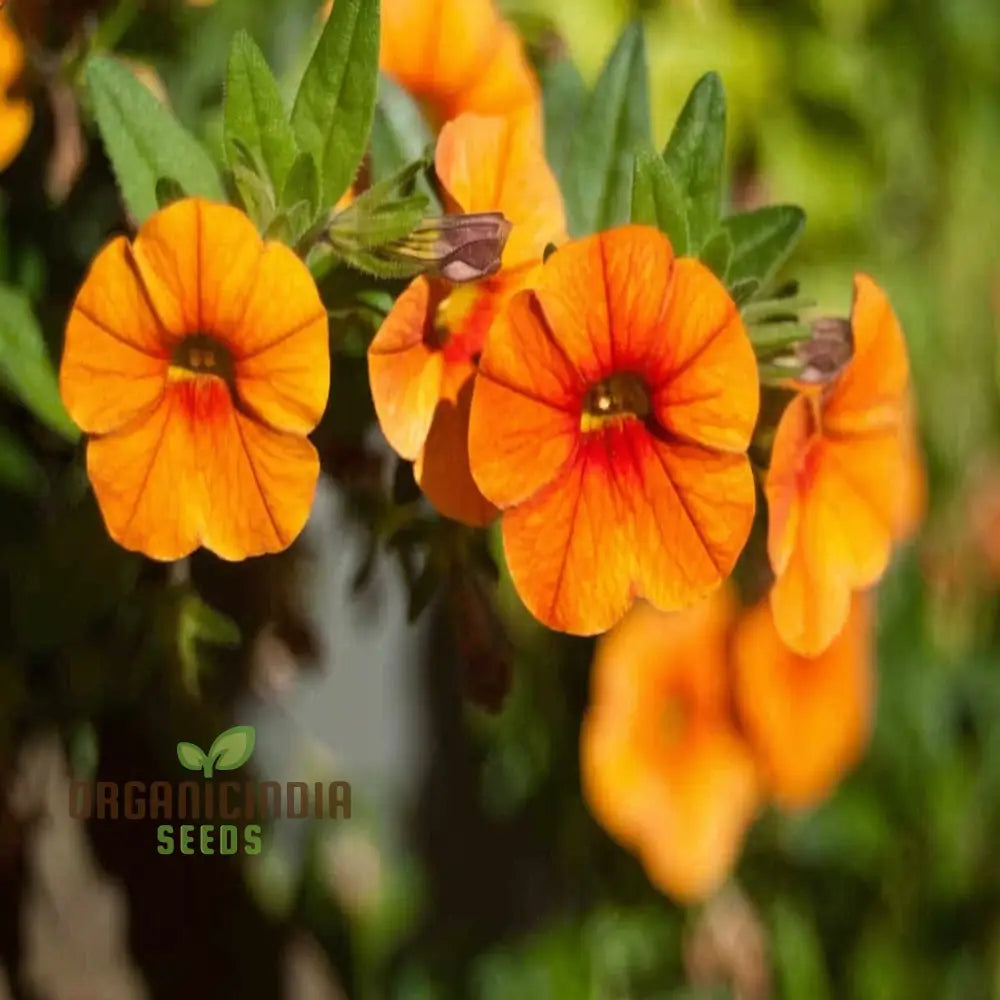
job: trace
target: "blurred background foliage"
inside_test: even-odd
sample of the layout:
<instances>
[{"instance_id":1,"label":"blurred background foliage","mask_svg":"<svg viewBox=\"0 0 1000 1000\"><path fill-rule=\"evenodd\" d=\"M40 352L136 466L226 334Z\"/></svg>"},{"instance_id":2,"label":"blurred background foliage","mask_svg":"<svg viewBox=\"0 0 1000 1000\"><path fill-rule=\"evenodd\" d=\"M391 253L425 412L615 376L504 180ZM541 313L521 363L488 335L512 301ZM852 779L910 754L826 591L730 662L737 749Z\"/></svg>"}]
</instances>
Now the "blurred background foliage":
<instances>
[{"instance_id":1,"label":"blurred background foliage","mask_svg":"<svg viewBox=\"0 0 1000 1000\"><path fill-rule=\"evenodd\" d=\"M390 538L412 584L414 610L430 600L428 580L405 541L469 555L470 536L413 512L412 486L373 439L362 357L338 356L330 413L316 436L327 474L348 515L332 529L275 560L234 567L198 556L182 574L119 551L106 538L72 443L0 397L0 543L7 622L0 640L0 774L15 776L30 736L55 727L77 772L121 779L166 774L178 738L205 743L235 715L278 716L297 671L331 670L318 633L322 601L301 596L315 578L316 547L354 544L360 591L344 607L365 628L395 627L408 650L397 672L413 676L393 715L425 717L424 736L399 751L420 757L419 774L387 806L376 774L354 768L334 733L314 724L312 750L274 755L294 776L351 777L357 801L352 823L266 833L267 851L244 870L218 859L156 857L151 830L90 824L90 848L128 897L128 949L150 996L307 996L281 983L281 958L304 933L315 943L326 982L359 1000L681 1000L736 997L976 1000L1000 995L1000 637L997 598L1000 581L1000 197L1000 6L993 0L626 0L510 0L505 6L545 56L560 39L589 80L630 17L646 20L656 140L662 144L690 87L705 70L719 70L730 102L730 181L734 203L797 202L810 220L791 273L826 307L847 313L852 271L869 270L888 291L908 336L930 481L929 520L879 590L878 714L870 752L829 801L805 816L768 815L754 828L730 888L704 906L682 911L651 889L636 861L615 846L588 816L579 796L577 729L586 703L591 643L549 635L526 620L513 593L502 587L498 618L484 605L482 577L442 572L446 585L415 628L368 617L385 593L368 538ZM88 261L107 234L126 224L99 142L53 96L36 101L37 123L25 151L0 178L0 279L29 297L56 358L63 319ZM218 147L223 66L231 34L242 26L254 36L291 94L319 24L314 0L219 0L209 8L124 0L101 11L101 43L155 70L180 120ZM14 996L112 996L112 992L31 992L22 915L40 832L31 815L0 801L0 958ZM53 156L71 156L76 135L81 173L65 191L52 186ZM351 660L335 663L325 698L350 690ZM66 43L78 5L66 3L53 46ZM472 704L492 702L513 685L497 715ZM375 739L388 717L361 720ZM82 990L87 972L79 965L66 981Z\"/></svg>"}]
</instances>

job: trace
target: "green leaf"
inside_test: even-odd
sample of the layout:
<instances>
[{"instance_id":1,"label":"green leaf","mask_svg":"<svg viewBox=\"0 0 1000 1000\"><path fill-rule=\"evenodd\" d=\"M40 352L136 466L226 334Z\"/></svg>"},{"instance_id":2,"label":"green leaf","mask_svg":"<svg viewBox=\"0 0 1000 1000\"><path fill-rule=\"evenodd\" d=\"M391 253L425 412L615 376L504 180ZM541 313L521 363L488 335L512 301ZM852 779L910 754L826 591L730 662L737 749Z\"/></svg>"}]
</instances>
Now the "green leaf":
<instances>
[{"instance_id":1,"label":"green leaf","mask_svg":"<svg viewBox=\"0 0 1000 1000\"><path fill-rule=\"evenodd\" d=\"M688 231L684 200L662 157L650 149L637 152L634 169L631 218L632 223L651 225L658 228L667 235L676 255L682 256L688 253Z\"/></svg>"},{"instance_id":2,"label":"green leaf","mask_svg":"<svg viewBox=\"0 0 1000 1000\"><path fill-rule=\"evenodd\" d=\"M78 441L80 433L65 410L59 392L57 377L40 328L27 298L20 290L0 285L0 383L41 421L56 433L70 441Z\"/></svg>"},{"instance_id":3,"label":"green leaf","mask_svg":"<svg viewBox=\"0 0 1000 1000\"><path fill-rule=\"evenodd\" d=\"M195 744L188 742L179 742L177 745L177 756L180 763L184 768L194 771L201 771L204 764L207 759L207 755Z\"/></svg>"},{"instance_id":4,"label":"green leaf","mask_svg":"<svg viewBox=\"0 0 1000 1000\"><path fill-rule=\"evenodd\" d=\"M247 762L250 758L253 752L255 744L255 730L253 726L247 725L241 725L229 729L220 734L212 743L208 756L217 770L235 770Z\"/></svg>"},{"instance_id":5,"label":"green leaf","mask_svg":"<svg viewBox=\"0 0 1000 1000\"><path fill-rule=\"evenodd\" d=\"M288 118L288 113L273 75L262 53L249 34L241 30L234 37L229 54L224 105L224 142L227 161L231 168L242 154L233 144L236 139L256 157L273 192L275 201L282 190L297 153L295 136Z\"/></svg>"},{"instance_id":6,"label":"green leaf","mask_svg":"<svg viewBox=\"0 0 1000 1000\"><path fill-rule=\"evenodd\" d=\"M630 213L634 152L637 147L650 142L650 118L647 68L642 24L634 21L624 32L607 60L572 138L564 189L570 233L581 236L628 221Z\"/></svg>"},{"instance_id":7,"label":"green leaf","mask_svg":"<svg viewBox=\"0 0 1000 1000\"><path fill-rule=\"evenodd\" d=\"M45 478L42 468L30 450L6 428L0 426L0 486L17 493L29 496L36 496L44 486Z\"/></svg>"},{"instance_id":8,"label":"green leaf","mask_svg":"<svg viewBox=\"0 0 1000 1000\"><path fill-rule=\"evenodd\" d=\"M315 161L309 153L302 153L297 157L288 173L279 201L280 208L289 209L304 201L309 207L311 216L310 223L318 214L320 202L320 180Z\"/></svg>"},{"instance_id":9,"label":"green leaf","mask_svg":"<svg viewBox=\"0 0 1000 1000\"><path fill-rule=\"evenodd\" d=\"M142 222L157 210L156 183L162 177L174 178L188 195L198 195L217 200L224 200L223 190L217 170L203 147L123 64L108 56L91 56L86 67L86 79L102 139L126 204L138 222Z\"/></svg>"},{"instance_id":10,"label":"green leaf","mask_svg":"<svg viewBox=\"0 0 1000 1000\"><path fill-rule=\"evenodd\" d=\"M720 227L705 243L699 255L701 262L707 266L719 280L725 283L733 254L733 242L729 233Z\"/></svg>"},{"instance_id":11,"label":"green leaf","mask_svg":"<svg viewBox=\"0 0 1000 1000\"><path fill-rule=\"evenodd\" d=\"M776 205L745 213L730 216L722 221L721 226L732 237L733 257L730 265L729 280L731 284L755 278L761 288L766 287L790 255L801 235L805 225L805 213L796 206Z\"/></svg>"},{"instance_id":12,"label":"green leaf","mask_svg":"<svg viewBox=\"0 0 1000 1000\"><path fill-rule=\"evenodd\" d=\"M157 180L155 189L158 208L163 208L185 197L185 192L179 183L172 178L164 177Z\"/></svg>"},{"instance_id":13,"label":"green leaf","mask_svg":"<svg viewBox=\"0 0 1000 1000\"><path fill-rule=\"evenodd\" d=\"M664 159L684 198L689 229L690 251L697 252L714 232L720 220L723 188L726 121L726 101L721 79L717 73L709 72L696 83L679 116L664 153Z\"/></svg>"},{"instance_id":14,"label":"green leaf","mask_svg":"<svg viewBox=\"0 0 1000 1000\"><path fill-rule=\"evenodd\" d=\"M378 182L390 176L411 162L422 158L426 149L433 145L434 138L418 106L412 97L389 77L382 75L379 80L378 92L371 137L371 172L373 181Z\"/></svg>"},{"instance_id":15,"label":"green leaf","mask_svg":"<svg viewBox=\"0 0 1000 1000\"><path fill-rule=\"evenodd\" d=\"M575 64L569 59L560 59L542 67L539 74L543 98L546 157L562 189L566 189L573 138L587 100L587 90L585 82Z\"/></svg>"},{"instance_id":16,"label":"green leaf","mask_svg":"<svg viewBox=\"0 0 1000 1000\"><path fill-rule=\"evenodd\" d=\"M321 206L333 206L353 180L367 145L373 119L378 79L379 31L379 0L337 0L305 72L295 100L291 121L300 148L314 156L320 176Z\"/></svg>"}]
</instances>

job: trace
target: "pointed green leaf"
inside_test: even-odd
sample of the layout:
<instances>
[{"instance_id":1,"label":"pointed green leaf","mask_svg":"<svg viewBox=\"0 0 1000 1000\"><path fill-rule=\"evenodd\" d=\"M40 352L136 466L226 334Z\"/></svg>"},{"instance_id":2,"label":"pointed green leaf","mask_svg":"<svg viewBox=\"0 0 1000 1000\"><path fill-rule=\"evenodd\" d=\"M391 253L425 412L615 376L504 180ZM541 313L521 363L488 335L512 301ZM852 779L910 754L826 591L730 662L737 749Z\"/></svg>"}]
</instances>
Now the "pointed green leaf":
<instances>
[{"instance_id":1,"label":"pointed green leaf","mask_svg":"<svg viewBox=\"0 0 1000 1000\"><path fill-rule=\"evenodd\" d=\"M691 252L697 252L717 228L721 213L723 187L726 122L726 102L721 77L710 71L696 83L679 116L664 153L664 159L685 200Z\"/></svg>"},{"instance_id":2,"label":"pointed green leaf","mask_svg":"<svg viewBox=\"0 0 1000 1000\"><path fill-rule=\"evenodd\" d=\"M305 202L310 207L311 220L318 215L320 202L320 180L315 161L309 153L302 153L295 160L288 174L279 199L280 208L290 209L301 202Z\"/></svg>"},{"instance_id":3,"label":"pointed green leaf","mask_svg":"<svg viewBox=\"0 0 1000 1000\"><path fill-rule=\"evenodd\" d=\"M348 188L356 173L367 145L373 119L378 79L379 31L379 0L337 0L306 70L296 97L291 119L299 148L310 153L315 159L320 179L321 206L332 207Z\"/></svg>"},{"instance_id":4,"label":"pointed green leaf","mask_svg":"<svg viewBox=\"0 0 1000 1000\"><path fill-rule=\"evenodd\" d=\"M238 141L256 157L274 193L274 201L282 190L297 153L295 138L277 83L262 53L249 34L241 30L234 37L230 51L227 73L224 108L224 142L227 161L231 167L243 155L235 148L234 139Z\"/></svg>"},{"instance_id":5,"label":"pointed green leaf","mask_svg":"<svg viewBox=\"0 0 1000 1000\"><path fill-rule=\"evenodd\" d=\"M756 279L760 288L766 287L790 255L801 235L805 225L805 213L796 206L778 205L727 217L720 225L730 235L733 245L733 257L728 278L731 284L750 279Z\"/></svg>"},{"instance_id":6,"label":"pointed green leaf","mask_svg":"<svg viewBox=\"0 0 1000 1000\"><path fill-rule=\"evenodd\" d=\"M87 62L86 79L100 133L124 200L136 220L141 223L157 210L156 183L162 177L174 178L188 195L197 195L223 201L223 190L217 170L203 147L124 65L110 57L93 55Z\"/></svg>"},{"instance_id":7,"label":"pointed green leaf","mask_svg":"<svg viewBox=\"0 0 1000 1000\"><path fill-rule=\"evenodd\" d=\"M233 770L238 768L248 761L253 752L255 744L255 730L253 726L241 725L227 730L220 734L213 742L208 755L217 770Z\"/></svg>"},{"instance_id":8,"label":"pointed green leaf","mask_svg":"<svg viewBox=\"0 0 1000 1000\"><path fill-rule=\"evenodd\" d=\"M184 768L194 771L201 771L204 763L207 758L204 752L195 744L188 742L179 742L177 745L177 756L180 763Z\"/></svg>"},{"instance_id":9,"label":"pointed green leaf","mask_svg":"<svg viewBox=\"0 0 1000 1000\"><path fill-rule=\"evenodd\" d=\"M707 266L719 280L725 283L733 254L733 242L728 232L721 228L716 230L703 246L699 255L701 262Z\"/></svg>"},{"instance_id":10,"label":"pointed green leaf","mask_svg":"<svg viewBox=\"0 0 1000 1000\"><path fill-rule=\"evenodd\" d=\"M633 223L650 225L658 228L668 236L675 254L679 256L687 254L689 242L684 200L662 157L649 149L637 152L634 171L631 219Z\"/></svg>"},{"instance_id":11,"label":"pointed green leaf","mask_svg":"<svg viewBox=\"0 0 1000 1000\"><path fill-rule=\"evenodd\" d=\"M69 441L78 441L80 433L63 406L59 391L57 376L40 328L27 297L20 290L6 286L0 286L0 384L52 430Z\"/></svg>"},{"instance_id":12,"label":"pointed green leaf","mask_svg":"<svg viewBox=\"0 0 1000 1000\"><path fill-rule=\"evenodd\" d=\"M562 189L566 188L573 137L581 119L581 115L587 100L587 87L579 71L570 59L560 59L541 68L539 75L543 97L546 157Z\"/></svg>"},{"instance_id":13,"label":"pointed green leaf","mask_svg":"<svg viewBox=\"0 0 1000 1000\"><path fill-rule=\"evenodd\" d=\"M633 22L624 32L606 62L573 136L564 189L569 226L572 235L580 236L626 222L630 214L634 152L637 147L650 142L650 119L648 81L644 36L641 23Z\"/></svg>"},{"instance_id":14,"label":"pointed green leaf","mask_svg":"<svg viewBox=\"0 0 1000 1000\"><path fill-rule=\"evenodd\" d=\"M422 158L426 149L433 145L434 138L415 100L389 77L381 75L378 85L378 97L375 109L371 138L371 172L373 181L378 182L388 177L411 162Z\"/></svg>"}]
</instances>

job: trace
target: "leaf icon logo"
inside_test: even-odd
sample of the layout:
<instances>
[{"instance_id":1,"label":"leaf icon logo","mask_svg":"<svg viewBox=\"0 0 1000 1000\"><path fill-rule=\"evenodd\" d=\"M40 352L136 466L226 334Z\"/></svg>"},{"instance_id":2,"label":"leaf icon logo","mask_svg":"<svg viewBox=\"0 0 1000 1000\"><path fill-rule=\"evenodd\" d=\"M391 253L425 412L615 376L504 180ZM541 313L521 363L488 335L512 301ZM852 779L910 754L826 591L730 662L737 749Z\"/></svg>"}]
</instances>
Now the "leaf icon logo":
<instances>
[{"instance_id":1,"label":"leaf icon logo","mask_svg":"<svg viewBox=\"0 0 1000 1000\"><path fill-rule=\"evenodd\" d=\"M247 762L253 753L255 742L255 730L253 726L243 725L233 727L219 734L213 742L207 754L196 744L182 741L177 744L177 756L181 765L188 770L201 771L205 778L212 778L214 770L235 770Z\"/></svg>"}]
</instances>

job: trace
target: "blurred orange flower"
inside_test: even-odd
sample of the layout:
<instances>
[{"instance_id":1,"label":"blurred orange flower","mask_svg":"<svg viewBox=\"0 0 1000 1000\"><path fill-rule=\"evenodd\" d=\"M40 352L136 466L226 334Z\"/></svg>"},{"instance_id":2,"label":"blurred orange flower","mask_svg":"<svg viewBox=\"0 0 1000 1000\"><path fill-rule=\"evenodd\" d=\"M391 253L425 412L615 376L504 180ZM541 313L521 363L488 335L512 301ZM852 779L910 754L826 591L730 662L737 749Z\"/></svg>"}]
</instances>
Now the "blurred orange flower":
<instances>
[{"instance_id":1,"label":"blurred orange flower","mask_svg":"<svg viewBox=\"0 0 1000 1000\"><path fill-rule=\"evenodd\" d=\"M767 600L744 614L735 631L733 655L735 696L743 729L755 750L769 794L785 808L808 808L827 796L843 774L859 760L870 736L875 682L872 663L870 598L865 594L854 594L847 624L826 650L813 659L801 656L788 649L777 633Z\"/></svg>"},{"instance_id":2,"label":"blurred orange flower","mask_svg":"<svg viewBox=\"0 0 1000 1000\"><path fill-rule=\"evenodd\" d=\"M730 717L727 658L727 639L733 611L730 595L724 590L711 599L687 611L667 615L641 603L599 643L593 667L590 704L581 729L582 791L595 817L621 845L638 854L651 881L670 896L687 903L705 897L719 886L735 863L746 830L759 805L758 777L753 756Z\"/></svg>"},{"instance_id":3,"label":"blurred orange flower","mask_svg":"<svg viewBox=\"0 0 1000 1000\"><path fill-rule=\"evenodd\" d=\"M0 170L4 170L20 152L30 131L33 119L32 106L26 100L8 98L8 91L18 79L24 66L24 52L22 43L4 12L0 9Z\"/></svg>"},{"instance_id":4,"label":"blurred orange flower","mask_svg":"<svg viewBox=\"0 0 1000 1000\"><path fill-rule=\"evenodd\" d=\"M485 496L504 511L502 526L505 554L514 584L531 613L549 627L577 634L595 634L611 627L640 595L662 610L679 610L712 592L731 571L749 533L755 506L754 479L745 453L757 416L759 397L756 361L738 310L721 283L696 259L675 259L668 239L651 227L627 226L568 244L546 263L535 287L514 297L493 327L482 356L472 402L470 452L473 477Z\"/></svg>"},{"instance_id":5,"label":"blurred orange flower","mask_svg":"<svg viewBox=\"0 0 1000 1000\"><path fill-rule=\"evenodd\" d=\"M501 212L514 227L504 249L499 272L479 282L458 286L418 276L397 300L370 346L368 357L371 388L378 419L388 441L403 458L414 461L416 478L433 505L444 515L472 525L484 525L494 518L497 510L479 493L468 467L469 410L478 357L497 314L511 296L526 286L538 271L546 244L565 240L565 221L560 190L547 164L540 135L522 119L463 115L443 128L436 150L436 171L449 199L449 209L460 212Z\"/></svg>"},{"instance_id":6,"label":"blurred orange flower","mask_svg":"<svg viewBox=\"0 0 1000 1000\"><path fill-rule=\"evenodd\" d=\"M852 592L873 585L886 570L893 542L911 530L922 503L922 475L910 411L908 359L901 329L885 295L868 276L857 275L852 320L854 357L834 383L799 394L787 407L777 429L766 486L769 514L768 552L776 580L770 596L776 628L786 644L803 656L816 656L832 643L847 619Z\"/></svg>"},{"instance_id":7,"label":"blurred orange flower","mask_svg":"<svg viewBox=\"0 0 1000 1000\"><path fill-rule=\"evenodd\" d=\"M230 560L285 549L302 530L310 509L319 473L318 456L305 435L317 424L325 407L330 382L327 314L306 266L283 244L262 241L251 221L236 209L198 199L183 199L150 217L132 243L118 236L99 252L77 296L68 323L60 376L61 393L70 415L91 438L87 452L88 471L109 532L121 545L161 560L179 559L201 545Z\"/></svg>"},{"instance_id":8,"label":"blurred orange flower","mask_svg":"<svg viewBox=\"0 0 1000 1000\"><path fill-rule=\"evenodd\" d=\"M422 103L436 127L466 112L489 116L504 115L540 106L540 91L517 31L499 15L492 0L382 0L380 65L383 71Z\"/></svg>"}]
</instances>

